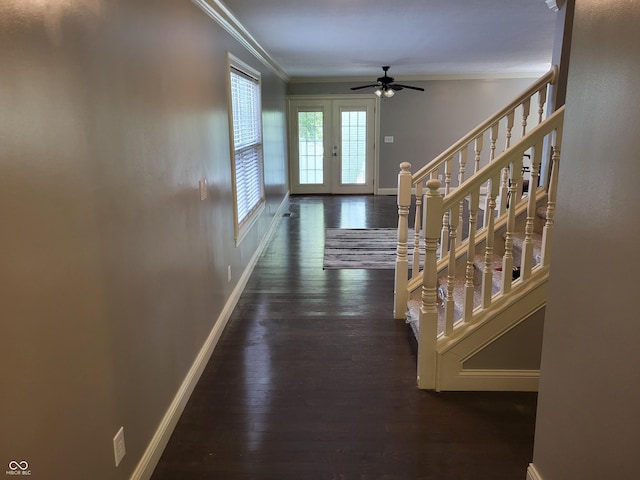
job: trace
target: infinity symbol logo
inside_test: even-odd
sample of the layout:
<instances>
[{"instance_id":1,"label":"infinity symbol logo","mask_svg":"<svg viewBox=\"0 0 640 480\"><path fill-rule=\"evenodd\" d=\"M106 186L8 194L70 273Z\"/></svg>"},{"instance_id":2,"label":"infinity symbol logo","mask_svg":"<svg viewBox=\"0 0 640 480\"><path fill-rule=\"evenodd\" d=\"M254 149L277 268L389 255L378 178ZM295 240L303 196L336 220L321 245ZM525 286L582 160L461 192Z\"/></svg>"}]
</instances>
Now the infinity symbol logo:
<instances>
[{"instance_id":1,"label":"infinity symbol logo","mask_svg":"<svg viewBox=\"0 0 640 480\"><path fill-rule=\"evenodd\" d=\"M17 470L27 470L29 466L28 462L26 461L16 462L18 461L10 461L8 465L9 469L16 471Z\"/></svg>"}]
</instances>

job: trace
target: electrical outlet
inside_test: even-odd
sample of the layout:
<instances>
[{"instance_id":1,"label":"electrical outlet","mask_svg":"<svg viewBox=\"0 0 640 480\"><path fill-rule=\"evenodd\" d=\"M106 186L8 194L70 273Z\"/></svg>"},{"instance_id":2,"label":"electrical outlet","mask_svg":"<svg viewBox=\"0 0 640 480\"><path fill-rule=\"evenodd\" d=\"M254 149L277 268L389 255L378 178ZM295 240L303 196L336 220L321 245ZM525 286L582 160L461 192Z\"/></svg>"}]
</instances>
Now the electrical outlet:
<instances>
[{"instance_id":1,"label":"electrical outlet","mask_svg":"<svg viewBox=\"0 0 640 480\"><path fill-rule=\"evenodd\" d=\"M115 465L117 468L124 456L125 456L126 452L124 433L124 427L121 427L113 439L114 455L115 461Z\"/></svg>"},{"instance_id":2,"label":"electrical outlet","mask_svg":"<svg viewBox=\"0 0 640 480\"><path fill-rule=\"evenodd\" d=\"M231 282L232 275L231 274L231 265L228 265L227 272L227 276L228 282Z\"/></svg>"}]
</instances>

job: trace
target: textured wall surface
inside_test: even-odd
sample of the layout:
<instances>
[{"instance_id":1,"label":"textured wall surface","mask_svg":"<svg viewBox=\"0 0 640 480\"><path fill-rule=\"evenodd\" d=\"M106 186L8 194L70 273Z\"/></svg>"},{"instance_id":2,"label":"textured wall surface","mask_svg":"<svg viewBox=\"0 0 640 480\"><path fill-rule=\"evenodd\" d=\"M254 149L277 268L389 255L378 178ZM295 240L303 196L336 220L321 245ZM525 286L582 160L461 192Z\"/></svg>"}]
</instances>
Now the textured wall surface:
<instances>
[{"instance_id":1,"label":"textured wall surface","mask_svg":"<svg viewBox=\"0 0 640 480\"><path fill-rule=\"evenodd\" d=\"M638 301L640 260L636 252L640 239L640 165L638 161L640 142L636 129L640 118L640 98L637 92L640 76L638 53L640 49L640 3L631 1L577 0L576 5L566 101L565 128L561 163L553 256L544 335L534 457L534 463L543 480L593 480L607 478L622 480L637 478L638 433L640 429L640 390Z\"/></svg>"},{"instance_id":2,"label":"textured wall surface","mask_svg":"<svg viewBox=\"0 0 640 480\"><path fill-rule=\"evenodd\" d=\"M285 103L286 84L239 45L192 2L180 0L78 0L3 0L0 4L0 306L0 376L3 384L0 399L0 464L7 466L10 461L28 461L33 479L124 479L130 476L194 360L267 230L287 191ZM263 73L265 175L269 206L238 248L234 241L226 74L227 52L231 52ZM125 428L127 454L118 469L114 465L112 439L122 424ZM208 180L208 199L199 200L198 180ZM231 265L232 281L227 281L227 266Z\"/></svg>"}]
</instances>

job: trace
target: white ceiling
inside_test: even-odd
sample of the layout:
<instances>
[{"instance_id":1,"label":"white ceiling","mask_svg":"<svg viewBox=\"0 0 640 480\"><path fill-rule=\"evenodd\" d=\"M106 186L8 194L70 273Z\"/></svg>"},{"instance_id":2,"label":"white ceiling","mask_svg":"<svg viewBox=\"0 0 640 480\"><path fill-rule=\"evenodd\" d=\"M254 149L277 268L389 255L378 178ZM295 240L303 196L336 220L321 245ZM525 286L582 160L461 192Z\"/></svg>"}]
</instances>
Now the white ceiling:
<instances>
[{"instance_id":1,"label":"white ceiling","mask_svg":"<svg viewBox=\"0 0 640 480\"><path fill-rule=\"evenodd\" d=\"M437 75L536 74L549 70L556 14L543 0L233 0L222 0L244 27L290 77L377 77L382 73L380 66L391 65L390 74L416 77Z\"/></svg>"}]
</instances>

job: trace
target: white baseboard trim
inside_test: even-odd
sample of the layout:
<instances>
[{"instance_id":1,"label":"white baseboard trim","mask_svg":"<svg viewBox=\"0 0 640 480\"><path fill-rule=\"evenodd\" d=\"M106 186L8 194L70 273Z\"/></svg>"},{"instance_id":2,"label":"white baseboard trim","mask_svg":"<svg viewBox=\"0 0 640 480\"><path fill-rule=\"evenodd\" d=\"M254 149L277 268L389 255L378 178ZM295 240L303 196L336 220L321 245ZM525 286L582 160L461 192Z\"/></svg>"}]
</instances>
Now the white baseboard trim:
<instances>
[{"instance_id":1,"label":"white baseboard trim","mask_svg":"<svg viewBox=\"0 0 640 480\"><path fill-rule=\"evenodd\" d=\"M543 480L542 477L537 470L533 463L530 463L527 470L527 480Z\"/></svg>"},{"instance_id":2,"label":"white baseboard trim","mask_svg":"<svg viewBox=\"0 0 640 480\"><path fill-rule=\"evenodd\" d=\"M263 238L236 285L197 356L189 370L168 409L162 419L145 451L131 476L129 480L149 480L152 475L186 405L201 376L228 321L260 257L281 219L283 211L289 200L289 193L287 193L274 216L267 232Z\"/></svg>"},{"instance_id":3,"label":"white baseboard trim","mask_svg":"<svg viewBox=\"0 0 640 480\"><path fill-rule=\"evenodd\" d=\"M511 391L534 392L538 391L539 379L539 370L462 370L456 373L451 371L453 363L448 359L441 362L449 365L442 365L437 382L436 387L436 391Z\"/></svg>"}]
</instances>

